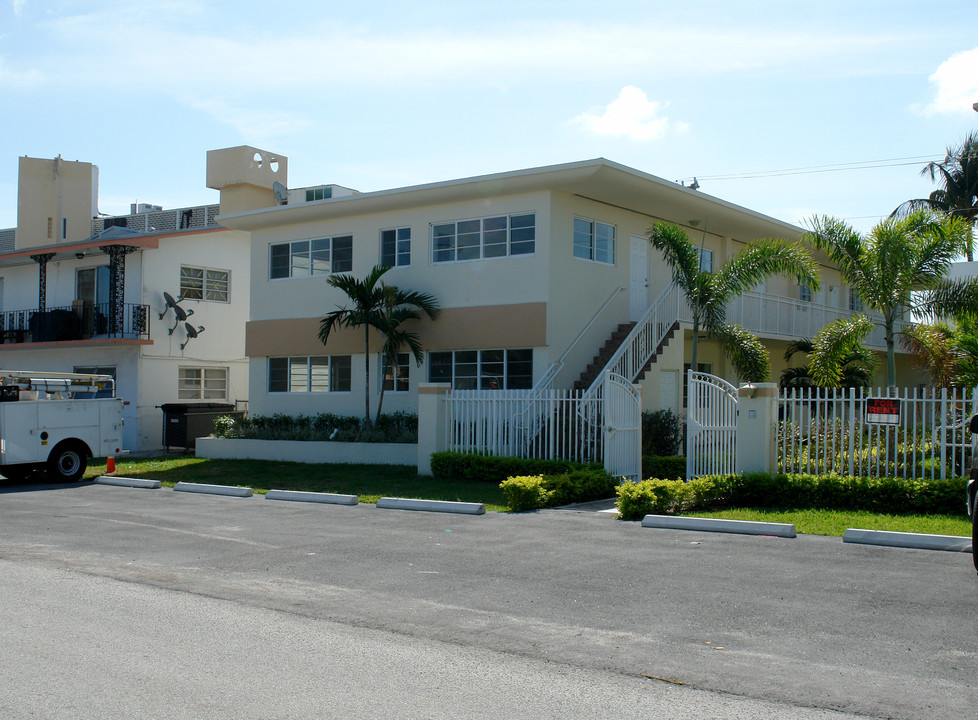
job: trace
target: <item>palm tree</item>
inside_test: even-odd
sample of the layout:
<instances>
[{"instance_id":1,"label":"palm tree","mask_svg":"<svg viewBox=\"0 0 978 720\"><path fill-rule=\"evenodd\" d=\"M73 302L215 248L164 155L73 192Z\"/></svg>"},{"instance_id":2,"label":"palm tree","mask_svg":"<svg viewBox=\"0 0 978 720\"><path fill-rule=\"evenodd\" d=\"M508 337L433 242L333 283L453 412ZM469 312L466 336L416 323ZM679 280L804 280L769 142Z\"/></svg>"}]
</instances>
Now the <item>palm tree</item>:
<instances>
[{"instance_id":1,"label":"palm tree","mask_svg":"<svg viewBox=\"0 0 978 720\"><path fill-rule=\"evenodd\" d=\"M978 383L978 324L973 318L961 317L953 325L942 323L929 324L925 323L914 324L904 330L902 343L910 354L911 361L919 368L928 373L932 385L936 387L975 387Z\"/></svg>"},{"instance_id":2,"label":"palm tree","mask_svg":"<svg viewBox=\"0 0 978 720\"><path fill-rule=\"evenodd\" d=\"M808 354L811 365L792 366L782 371L779 381L779 387L783 389L794 388L807 388L819 386L812 374L819 374L823 379L827 376L838 377L838 384L834 383L834 387L870 387L873 373L878 363L877 355L860 344L853 348L847 348L848 352L840 354L838 348L834 348L817 335L815 339L799 339L789 343L784 354L785 361L790 362L796 353ZM826 372L820 370L830 363L834 363L837 369ZM811 364L819 368L813 373Z\"/></svg>"},{"instance_id":3,"label":"palm tree","mask_svg":"<svg viewBox=\"0 0 978 720\"><path fill-rule=\"evenodd\" d=\"M974 131L967 136L960 146L949 146L943 162L929 162L921 171L921 175L929 175L931 181L940 183L941 187L930 194L928 198L910 200L900 205L891 216L901 217L918 210L931 210L946 216L960 217L967 222L969 229L966 248L968 262L974 261L974 244L973 229L978 221L978 131Z\"/></svg>"},{"instance_id":4,"label":"palm tree","mask_svg":"<svg viewBox=\"0 0 978 720\"><path fill-rule=\"evenodd\" d=\"M964 248L968 227L964 221L954 217L938 218L924 211L915 211L902 218L889 218L877 224L864 236L840 220L824 217L814 219L808 236L815 247L824 251L839 268L843 278L867 306L882 314L887 358L887 383L892 387L895 382L895 329L898 321L935 315L948 316L958 313L972 314L978 312L978 279L951 281L944 279L950 264ZM859 341L873 328L869 322L847 328L841 319L833 333L838 336L860 332Z\"/></svg>"},{"instance_id":5,"label":"palm tree","mask_svg":"<svg viewBox=\"0 0 978 720\"><path fill-rule=\"evenodd\" d=\"M770 275L787 275L816 289L819 285L816 264L809 254L797 244L781 239L760 240L749 245L715 272L701 269L699 254L683 229L673 223L657 223L650 229L648 238L653 247L659 250L672 270L674 281L681 289L692 312L693 328L691 359L691 367L696 368L698 338L701 328L710 337L718 341L742 380L752 382L765 381L771 372L767 353L757 338L738 326L726 323L726 306L731 300L749 290Z\"/></svg>"},{"instance_id":6,"label":"palm tree","mask_svg":"<svg viewBox=\"0 0 978 720\"><path fill-rule=\"evenodd\" d=\"M385 286L382 308L383 321L381 330L385 336L385 341L381 349L381 368L385 360L392 369L397 368L397 356L406 345L415 359L416 367L422 366L424 359L424 351L418 334L404 328L403 324L408 321L421 319L423 314L435 320L440 312L437 301L431 295L420 293L402 291L393 286ZM385 384L382 377L376 419L380 420L385 390Z\"/></svg>"},{"instance_id":7,"label":"palm tree","mask_svg":"<svg viewBox=\"0 0 978 720\"><path fill-rule=\"evenodd\" d=\"M378 265L374 267L362 281L344 273L331 275L326 282L331 286L340 289L350 301L350 306L342 306L326 315L320 322L319 339L325 346L332 331L339 328L364 328L365 398L365 426L370 427L369 388L369 340L371 328L384 335L391 326L392 315L400 309L413 310L434 319L439 312L437 303L432 296L422 293L402 290L394 286L385 285L380 279L391 267Z\"/></svg>"}]
</instances>

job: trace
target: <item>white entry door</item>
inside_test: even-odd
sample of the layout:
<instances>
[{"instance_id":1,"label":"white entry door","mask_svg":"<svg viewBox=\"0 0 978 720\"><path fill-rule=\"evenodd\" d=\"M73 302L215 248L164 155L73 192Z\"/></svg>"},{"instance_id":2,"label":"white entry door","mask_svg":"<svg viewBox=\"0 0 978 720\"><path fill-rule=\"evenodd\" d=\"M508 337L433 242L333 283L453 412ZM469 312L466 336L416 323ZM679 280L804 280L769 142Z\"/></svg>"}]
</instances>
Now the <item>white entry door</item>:
<instances>
[{"instance_id":1,"label":"white entry door","mask_svg":"<svg viewBox=\"0 0 978 720\"><path fill-rule=\"evenodd\" d=\"M630 321L635 322L642 319L648 309L649 304L648 293L649 282L648 255L649 241L645 238L637 236L632 236L630 250Z\"/></svg>"}]
</instances>

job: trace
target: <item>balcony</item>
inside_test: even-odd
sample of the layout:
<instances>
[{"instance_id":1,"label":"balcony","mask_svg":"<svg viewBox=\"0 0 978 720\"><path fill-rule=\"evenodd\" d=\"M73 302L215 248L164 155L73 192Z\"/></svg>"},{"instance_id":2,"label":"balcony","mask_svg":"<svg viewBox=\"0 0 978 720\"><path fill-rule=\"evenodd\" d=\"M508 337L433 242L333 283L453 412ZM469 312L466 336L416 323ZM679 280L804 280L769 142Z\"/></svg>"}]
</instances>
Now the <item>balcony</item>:
<instances>
[{"instance_id":1,"label":"balcony","mask_svg":"<svg viewBox=\"0 0 978 720\"><path fill-rule=\"evenodd\" d=\"M757 292L748 292L730 302L727 308L727 322L737 324L759 336L783 338L789 340L812 337L828 324L838 319L850 317L856 313L836 307ZM867 347L879 350L885 349L885 341L881 314L873 312L865 312L875 326L863 342ZM692 314L677 287L676 292L680 293L678 302L680 321L692 323ZM902 329L902 324L898 322L895 331Z\"/></svg>"},{"instance_id":2,"label":"balcony","mask_svg":"<svg viewBox=\"0 0 978 720\"><path fill-rule=\"evenodd\" d=\"M0 344L12 344L110 340L108 341L127 340L150 341L149 306L142 304L124 304L123 318L110 318L110 303L93 304L76 300L71 306L49 307L42 311L37 309L0 312Z\"/></svg>"}]
</instances>

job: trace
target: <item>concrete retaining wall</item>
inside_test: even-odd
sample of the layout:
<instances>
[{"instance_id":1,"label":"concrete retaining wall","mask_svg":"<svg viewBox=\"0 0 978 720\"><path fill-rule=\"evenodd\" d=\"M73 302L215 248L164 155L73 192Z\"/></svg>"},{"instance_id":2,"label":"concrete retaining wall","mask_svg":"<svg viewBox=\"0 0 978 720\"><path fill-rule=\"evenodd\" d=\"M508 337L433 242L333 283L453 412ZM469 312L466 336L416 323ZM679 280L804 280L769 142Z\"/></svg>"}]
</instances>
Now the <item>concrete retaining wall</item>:
<instances>
[{"instance_id":1,"label":"concrete retaining wall","mask_svg":"<svg viewBox=\"0 0 978 720\"><path fill-rule=\"evenodd\" d=\"M311 463L339 463L362 464L407 465L418 466L418 445L408 443L355 443L347 442L264 440L211 438L198 438L196 448L196 456L204 458L272 460Z\"/></svg>"}]
</instances>

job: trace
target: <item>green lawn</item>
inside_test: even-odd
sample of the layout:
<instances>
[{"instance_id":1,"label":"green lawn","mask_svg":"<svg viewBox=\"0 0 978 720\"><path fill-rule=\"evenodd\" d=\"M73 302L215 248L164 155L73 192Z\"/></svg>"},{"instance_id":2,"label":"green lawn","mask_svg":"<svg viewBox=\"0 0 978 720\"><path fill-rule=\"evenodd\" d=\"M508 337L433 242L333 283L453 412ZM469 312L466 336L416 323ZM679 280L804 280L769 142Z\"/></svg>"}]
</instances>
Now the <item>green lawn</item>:
<instances>
[{"instance_id":1,"label":"green lawn","mask_svg":"<svg viewBox=\"0 0 978 720\"><path fill-rule=\"evenodd\" d=\"M692 516L783 523L793 523L799 533L835 536L842 536L847 528L851 528L959 536L971 537L971 525L966 515L899 515L877 514L861 511L811 510L797 510L787 511L744 508L718 511L688 513Z\"/></svg>"},{"instance_id":2,"label":"green lawn","mask_svg":"<svg viewBox=\"0 0 978 720\"><path fill-rule=\"evenodd\" d=\"M333 464L313 464L271 461L207 459L184 456L116 459L116 475L159 480L168 487L180 481L252 487L259 494L271 489L283 489L359 495L361 502L374 503L382 496L485 503L487 510L508 511L499 486L491 483L436 480L429 476L419 476L413 466ZM103 457L92 460L85 474L88 479L105 472L106 462Z\"/></svg>"}]
</instances>

